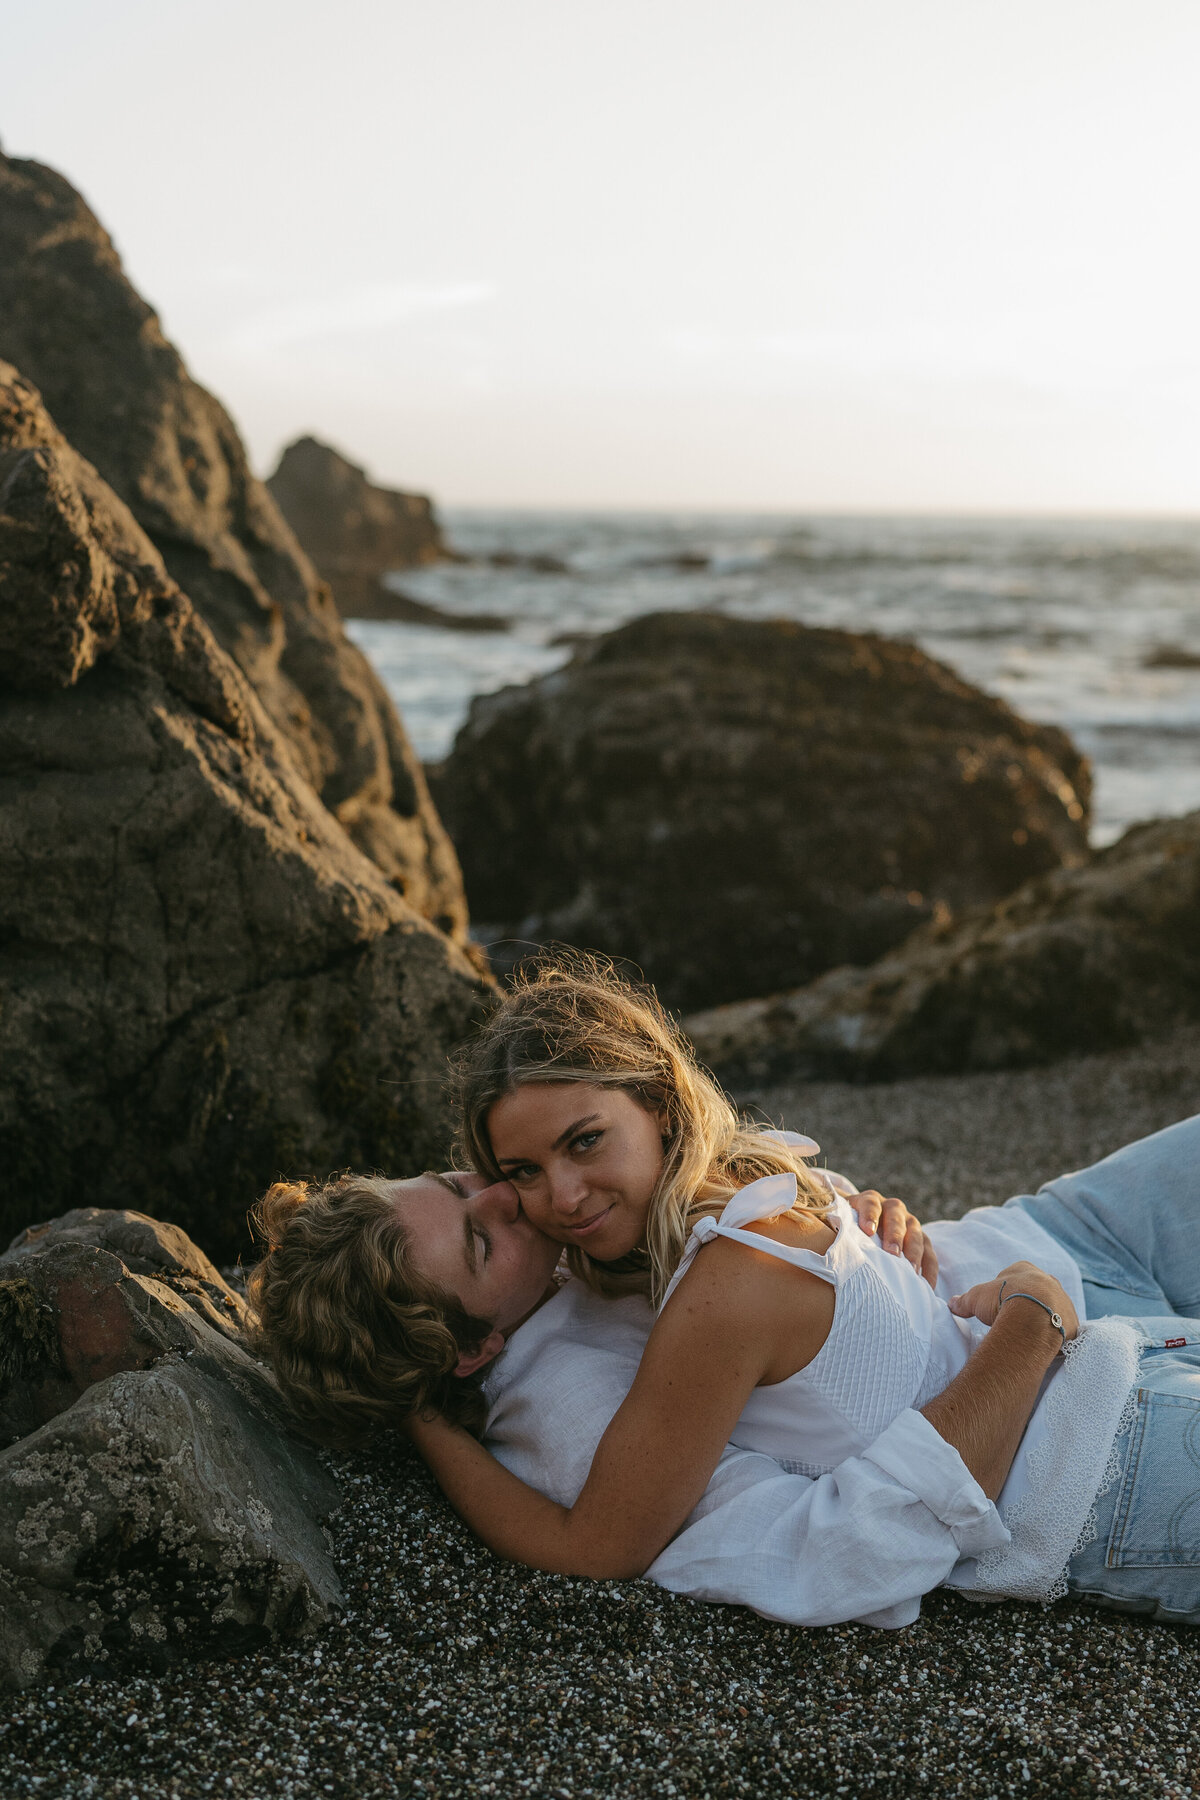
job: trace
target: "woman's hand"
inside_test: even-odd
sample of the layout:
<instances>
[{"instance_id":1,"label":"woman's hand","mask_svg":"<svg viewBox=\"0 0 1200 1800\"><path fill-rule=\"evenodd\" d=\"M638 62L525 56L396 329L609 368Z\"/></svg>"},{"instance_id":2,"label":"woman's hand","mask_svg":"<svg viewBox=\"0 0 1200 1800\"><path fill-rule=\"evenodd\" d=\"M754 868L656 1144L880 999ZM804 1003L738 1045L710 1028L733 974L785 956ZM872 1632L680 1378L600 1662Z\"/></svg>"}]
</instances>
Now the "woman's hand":
<instances>
[{"instance_id":1,"label":"woman's hand","mask_svg":"<svg viewBox=\"0 0 1200 1800\"><path fill-rule=\"evenodd\" d=\"M1028 1295L1061 1317L1064 1336L1068 1342L1078 1336L1079 1324L1075 1310L1065 1290L1055 1278L1029 1261L1019 1261L1004 1269L994 1280L974 1286L963 1294L952 1297L948 1302L950 1310L959 1317L976 1317L989 1326L995 1323L1003 1307L1009 1305L1024 1306L1025 1311L1036 1311L1044 1318L1041 1308L1032 1309L1017 1296ZM1049 1330L1057 1332L1047 1317L1046 1324Z\"/></svg>"},{"instance_id":2,"label":"woman's hand","mask_svg":"<svg viewBox=\"0 0 1200 1800\"><path fill-rule=\"evenodd\" d=\"M899 1198L884 1196L875 1190L867 1190L847 1197L857 1214L860 1226L868 1235L877 1235L882 1248L892 1254L903 1254L932 1287L937 1281L938 1261L934 1248L926 1239L919 1221Z\"/></svg>"}]
</instances>

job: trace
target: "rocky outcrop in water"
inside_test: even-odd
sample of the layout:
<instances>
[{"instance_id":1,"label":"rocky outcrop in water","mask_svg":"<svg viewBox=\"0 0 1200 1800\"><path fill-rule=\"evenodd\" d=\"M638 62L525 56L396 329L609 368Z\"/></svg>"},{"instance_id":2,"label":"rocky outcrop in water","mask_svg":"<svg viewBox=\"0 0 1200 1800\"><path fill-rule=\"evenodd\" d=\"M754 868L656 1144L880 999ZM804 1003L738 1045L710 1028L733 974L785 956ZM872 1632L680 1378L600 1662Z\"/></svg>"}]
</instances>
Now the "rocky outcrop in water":
<instances>
[{"instance_id":1,"label":"rocky outcrop in water","mask_svg":"<svg viewBox=\"0 0 1200 1800\"><path fill-rule=\"evenodd\" d=\"M338 1489L310 1449L296 1441L272 1378L241 1341L245 1305L182 1232L134 1213L78 1209L61 1219L25 1231L0 1262L0 1464L0 1686L24 1687L46 1677L147 1666L161 1670L183 1655L250 1649L271 1636L308 1633L339 1609L342 1596L320 1523L338 1505Z\"/></svg>"},{"instance_id":2,"label":"rocky outcrop in water","mask_svg":"<svg viewBox=\"0 0 1200 1800\"><path fill-rule=\"evenodd\" d=\"M343 616L363 618L405 617L402 596L400 609L393 609L380 577L389 571L417 568L445 556L445 543L431 502L426 496L378 487L369 480L365 470L309 435L287 446L267 484L282 513L324 579L328 581Z\"/></svg>"},{"instance_id":3,"label":"rocky outcrop in water","mask_svg":"<svg viewBox=\"0 0 1200 1800\"><path fill-rule=\"evenodd\" d=\"M380 866L363 854L298 769L293 743L279 730L235 660L220 645L128 509L54 427L32 386L0 364L0 1130L0 1229L84 1203L135 1207L182 1224L218 1254L243 1248L245 1208L279 1172L306 1173L347 1165L411 1170L444 1157L450 1125L442 1089L446 1055L487 1003L488 991L469 956L404 899Z\"/></svg>"},{"instance_id":4,"label":"rocky outcrop in water","mask_svg":"<svg viewBox=\"0 0 1200 1800\"><path fill-rule=\"evenodd\" d=\"M908 644L832 630L684 612L642 618L582 648L565 670L475 701L434 790L460 852L473 912L496 938L566 941L632 960L675 1007L696 1007L799 984L840 962L871 962L928 918L1009 892L1029 876L1086 858L1090 776L1085 762L1062 731L1033 725Z\"/></svg>"},{"instance_id":5,"label":"rocky outcrop in water","mask_svg":"<svg viewBox=\"0 0 1200 1800\"><path fill-rule=\"evenodd\" d=\"M385 691L367 661L345 636L336 608L264 485L252 476L240 438L224 407L193 380L153 312L129 284L108 235L70 184L49 168L0 155L0 353L40 389L50 413L69 442L94 465L155 545L168 571L251 684L280 736L281 749L355 843L416 910L458 941L466 942L466 911L458 865L427 792L423 773Z\"/></svg>"},{"instance_id":6,"label":"rocky outcrop in water","mask_svg":"<svg viewBox=\"0 0 1200 1800\"><path fill-rule=\"evenodd\" d=\"M1047 1062L1066 1054L1109 1050L1159 1036L1180 1023L1200 1019L1200 813L1135 826L1087 867L1053 872L1026 884L990 909L980 909L950 925L926 927L870 968L838 968L799 991L712 1009L684 1021L702 1059L735 1086L781 1076L890 1079L911 1074L995 1069Z\"/></svg>"}]
</instances>

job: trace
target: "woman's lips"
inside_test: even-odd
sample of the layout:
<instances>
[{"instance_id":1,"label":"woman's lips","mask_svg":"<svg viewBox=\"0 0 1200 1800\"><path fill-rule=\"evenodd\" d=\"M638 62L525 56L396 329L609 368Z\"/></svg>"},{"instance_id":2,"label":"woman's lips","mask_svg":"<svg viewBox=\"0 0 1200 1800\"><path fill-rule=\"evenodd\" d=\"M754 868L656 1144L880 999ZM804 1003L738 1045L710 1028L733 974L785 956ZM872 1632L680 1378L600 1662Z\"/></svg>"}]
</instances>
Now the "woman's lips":
<instances>
[{"instance_id":1,"label":"woman's lips","mask_svg":"<svg viewBox=\"0 0 1200 1800\"><path fill-rule=\"evenodd\" d=\"M602 1211L592 1216L581 1224L569 1226L568 1229L573 1237L582 1237L592 1234L607 1218L613 1209L611 1205Z\"/></svg>"}]
</instances>

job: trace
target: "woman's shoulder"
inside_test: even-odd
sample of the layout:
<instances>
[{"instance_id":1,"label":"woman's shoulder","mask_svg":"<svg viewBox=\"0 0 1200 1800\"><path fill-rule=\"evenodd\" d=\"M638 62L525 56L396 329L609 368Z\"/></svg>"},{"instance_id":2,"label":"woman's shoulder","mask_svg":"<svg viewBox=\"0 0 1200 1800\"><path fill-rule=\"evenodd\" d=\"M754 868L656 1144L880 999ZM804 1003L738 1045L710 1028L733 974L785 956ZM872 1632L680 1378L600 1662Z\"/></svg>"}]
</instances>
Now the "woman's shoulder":
<instances>
[{"instance_id":1,"label":"woman's shoulder","mask_svg":"<svg viewBox=\"0 0 1200 1800\"><path fill-rule=\"evenodd\" d=\"M820 1257L835 1237L831 1229L814 1219L812 1229L786 1218L762 1222L744 1230L763 1239L762 1247L715 1233L699 1244L678 1277L663 1316L671 1311L673 1302L684 1301L675 1311L678 1319L684 1311L702 1310L710 1322L728 1323L754 1309L762 1310L775 1305L793 1312L804 1305L806 1295L817 1301L831 1292L829 1282L813 1271L782 1258L770 1247L774 1242L790 1249L806 1249Z\"/></svg>"},{"instance_id":2,"label":"woman's shoulder","mask_svg":"<svg viewBox=\"0 0 1200 1800\"><path fill-rule=\"evenodd\" d=\"M656 1325L654 1334L674 1364L692 1368L694 1361L749 1352L762 1364L757 1380L768 1385L780 1381L807 1365L823 1346L833 1325L837 1290L823 1277L772 1252L764 1235L763 1249L716 1235L701 1247L675 1288ZM787 1229L788 1221L773 1221L768 1230Z\"/></svg>"}]
</instances>

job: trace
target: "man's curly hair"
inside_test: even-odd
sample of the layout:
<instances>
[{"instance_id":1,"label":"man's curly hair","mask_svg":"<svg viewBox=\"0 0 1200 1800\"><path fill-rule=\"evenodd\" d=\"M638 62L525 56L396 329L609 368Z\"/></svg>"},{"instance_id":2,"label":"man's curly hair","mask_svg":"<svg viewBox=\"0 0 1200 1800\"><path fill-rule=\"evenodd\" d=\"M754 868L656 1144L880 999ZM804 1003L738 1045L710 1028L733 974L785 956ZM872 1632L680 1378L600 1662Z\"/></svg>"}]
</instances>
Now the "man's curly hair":
<instances>
[{"instance_id":1,"label":"man's curly hair","mask_svg":"<svg viewBox=\"0 0 1200 1800\"><path fill-rule=\"evenodd\" d=\"M474 1431L481 1429L486 1412L480 1376L460 1377L454 1373L459 1356L477 1349L493 1327L468 1313L455 1296L420 1277L413 1264L409 1242L395 1205L394 1184L382 1178L346 1174L322 1183L276 1182L252 1210L252 1223L269 1248L248 1279L254 1346L270 1360L285 1399L308 1435L338 1448L360 1444L377 1428L398 1423L414 1412L434 1410Z\"/></svg>"}]
</instances>

